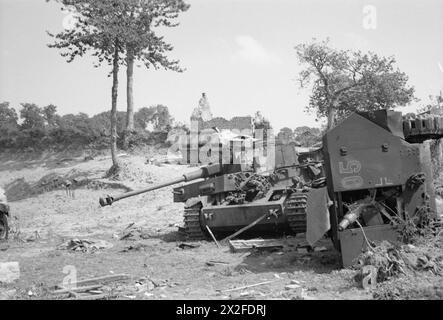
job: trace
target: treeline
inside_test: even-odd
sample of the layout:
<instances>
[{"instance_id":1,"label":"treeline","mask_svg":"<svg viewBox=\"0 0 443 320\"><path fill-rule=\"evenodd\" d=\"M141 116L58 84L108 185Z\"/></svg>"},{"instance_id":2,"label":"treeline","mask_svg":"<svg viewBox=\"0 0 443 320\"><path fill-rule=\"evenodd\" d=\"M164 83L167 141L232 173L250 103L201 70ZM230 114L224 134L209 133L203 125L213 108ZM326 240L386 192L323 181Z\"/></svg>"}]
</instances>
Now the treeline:
<instances>
[{"instance_id":1,"label":"treeline","mask_svg":"<svg viewBox=\"0 0 443 320\"><path fill-rule=\"evenodd\" d=\"M277 139L280 143L284 144L288 144L294 142L298 144L303 147L312 147L320 143L325 129L315 128L316 127L301 126L293 129L286 127L282 128L277 135Z\"/></svg>"},{"instance_id":2,"label":"treeline","mask_svg":"<svg viewBox=\"0 0 443 320\"><path fill-rule=\"evenodd\" d=\"M0 107L0 150L8 149L37 151L38 150L65 150L69 148L85 148L102 149L109 148L110 142L110 112L102 112L91 117L84 113L59 115L56 106L51 104L44 107L40 107L33 103L22 103L18 114L15 108L11 107L9 102L1 102ZM128 147L145 144L152 145L166 142L168 132L171 128L176 127L167 107L162 105L140 108L134 115L135 129L127 136ZM117 112L117 124L118 144L122 148L126 121L126 112Z\"/></svg>"}]
</instances>

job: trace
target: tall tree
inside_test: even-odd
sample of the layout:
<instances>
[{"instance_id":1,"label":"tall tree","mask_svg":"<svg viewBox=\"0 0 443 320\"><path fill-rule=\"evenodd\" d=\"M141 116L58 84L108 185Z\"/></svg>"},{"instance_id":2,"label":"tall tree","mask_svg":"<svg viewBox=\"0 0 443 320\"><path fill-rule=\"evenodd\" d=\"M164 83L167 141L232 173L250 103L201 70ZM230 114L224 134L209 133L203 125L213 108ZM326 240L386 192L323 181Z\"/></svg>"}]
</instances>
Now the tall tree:
<instances>
[{"instance_id":1,"label":"tall tree","mask_svg":"<svg viewBox=\"0 0 443 320\"><path fill-rule=\"evenodd\" d=\"M0 128L16 129L17 125L18 117L16 112L14 108L10 107L10 103L8 102L1 102L0 105Z\"/></svg>"},{"instance_id":2,"label":"tall tree","mask_svg":"<svg viewBox=\"0 0 443 320\"><path fill-rule=\"evenodd\" d=\"M43 108L42 112L47 125L49 128L53 128L56 126L57 116L58 118L57 111L57 107L54 105L51 104Z\"/></svg>"},{"instance_id":3,"label":"tall tree","mask_svg":"<svg viewBox=\"0 0 443 320\"><path fill-rule=\"evenodd\" d=\"M9 102L1 102L0 105L0 145L3 146L10 144L12 142L12 138L18 131L18 117L15 109L9 106Z\"/></svg>"},{"instance_id":4,"label":"tall tree","mask_svg":"<svg viewBox=\"0 0 443 320\"><path fill-rule=\"evenodd\" d=\"M298 45L295 47L300 63L306 67L299 73L300 87L304 87L308 84L312 84L312 92L307 109L316 111L319 117L327 116L328 122L327 128L331 129L334 125L337 117L342 117L353 111L368 111L380 109L388 109L406 105L414 99L414 88L407 85L408 78L406 74L394 68L396 62L394 57L381 57L372 52L364 53L360 51L352 52L348 50L337 50L329 47L329 40L318 42L314 39L311 43Z\"/></svg>"},{"instance_id":5,"label":"tall tree","mask_svg":"<svg viewBox=\"0 0 443 320\"><path fill-rule=\"evenodd\" d=\"M113 166L111 171L116 171L119 167L117 156L117 131L116 127L117 123L118 78L119 66L124 63L125 40L127 36L125 28L122 28L122 22L125 18L126 10L125 1L117 0L53 0L62 4L65 9L73 11L77 14L75 22L72 28L63 31L55 35L48 32L49 35L54 38L54 43L47 45L51 48L56 48L61 50L61 55L67 58L67 62L72 62L76 57L81 57L88 52L98 59L98 63L94 66L98 67L101 63L105 62L112 66L111 74L113 79L112 84L111 99L112 103L111 112L111 149Z\"/></svg>"},{"instance_id":6,"label":"tall tree","mask_svg":"<svg viewBox=\"0 0 443 320\"><path fill-rule=\"evenodd\" d=\"M156 28L161 27L175 27L179 25L175 20L181 12L188 10L190 6L182 0L121 0L125 13L121 22L121 26L125 33L124 43L126 50L126 55L127 97L127 115L125 141L129 132L134 131L134 108L133 89L134 77L133 73L134 69L134 63L138 61L148 68L161 68L178 72L184 71L179 66L179 60L170 60L167 55L173 49L172 45L165 42L163 37L156 34Z\"/></svg>"},{"instance_id":7,"label":"tall tree","mask_svg":"<svg viewBox=\"0 0 443 320\"><path fill-rule=\"evenodd\" d=\"M45 119L43 114L43 110L34 103L21 103L22 107L20 111L20 118L23 120L21 125L22 129L39 129L43 130L45 127Z\"/></svg>"}]
</instances>

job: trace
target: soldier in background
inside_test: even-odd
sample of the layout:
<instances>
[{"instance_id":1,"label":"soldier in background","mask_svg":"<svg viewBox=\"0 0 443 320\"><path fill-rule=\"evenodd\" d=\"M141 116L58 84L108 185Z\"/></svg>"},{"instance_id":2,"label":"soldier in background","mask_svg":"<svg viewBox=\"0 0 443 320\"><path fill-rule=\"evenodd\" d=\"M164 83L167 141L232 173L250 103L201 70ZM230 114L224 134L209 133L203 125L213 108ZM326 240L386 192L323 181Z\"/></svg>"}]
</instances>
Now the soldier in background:
<instances>
[{"instance_id":1,"label":"soldier in background","mask_svg":"<svg viewBox=\"0 0 443 320\"><path fill-rule=\"evenodd\" d=\"M8 238L9 228L8 224L9 210L9 205L8 205L6 196L5 192L1 187L0 189L0 240L7 240Z\"/></svg>"}]
</instances>

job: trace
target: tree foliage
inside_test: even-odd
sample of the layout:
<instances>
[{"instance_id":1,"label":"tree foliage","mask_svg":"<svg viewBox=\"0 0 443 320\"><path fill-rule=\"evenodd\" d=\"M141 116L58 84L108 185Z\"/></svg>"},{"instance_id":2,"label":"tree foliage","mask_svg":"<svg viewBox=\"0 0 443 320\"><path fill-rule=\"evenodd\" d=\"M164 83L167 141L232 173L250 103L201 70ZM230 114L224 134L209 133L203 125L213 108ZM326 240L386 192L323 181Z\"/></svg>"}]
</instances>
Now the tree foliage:
<instances>
[{"instance_id":1,"label":"tree foliage","mask_svg":"<svg viewBox=\"0 0 443 320\"><path fill-rule=\"evenodd\" d=\"M144 107L140 109L135 113L135 117L136 127L143 129L147 129L151 125L155 131L162 131L167 130L171 127L173 120L171 116L167 107L163 105L156 105L149 107Z\"/></svg>"},{"instance_id":2,"label":"tree foliage","mask_svg":"<svg viewBox=\"0 0 443 320\"><path fill-rule=\"evenodd\" d=\"M307 110L316 112L318 117L328 117L328 130L332 127L337 119L345 116L354 111L370 111L380 109L389 109L406 105L414 99L414 88L407 85L408 76L395 67L396 61L394 57L382 57L372 52L364 53L360 51L339 50L331 48L328 40L319 42L314 39L311 43L297 45L295 49L300 63L305 67L299 74L300 87L304 88L309 84L313 86Z\"/></svg>"},{"instance_id":3,"label":"tree foliage","mask_svg":"<svg viewBox=\"0 0 443 320\"><path fill-rule=\"evenodd\" d=\"M163 36L158 35L156 29L160 27L174 27L179 24L175 20L181 12L188 10L189 6L182 0L157 0L153 1L139 0L122 0L124 7L124 14L121 22L121 26L125 33L124 38L120 40L125 46L126 50L127 80L127 109L126 130L128 133L134 129L134 122L133 75L134 63L139 62L148 68L161 68L178 72L182 72L178 60L169 59L168 54L173 50L173 46L165 41Z\"/></svg>"},{"instance_id":4,"label":"tree foliage","mask_svg":"<svg viewBox=\"0 0 443 320\"><path fill-rule=\"evenodd\" d=\"M37 151L46 150L87 149L101 150L109 146L111 124L110 111L102 112L90 117L85 113L58 115L56 105L50 105L42 108L34 103L23 103L18 116L16 110L10 106L9 102L1 102L0 107L0 149L7 148L18 150L28 149ZM181 127L181 124L175 124L166 106L159 105L148 108L140 108L140 114L144 114L144 109L152 110L147 121L154 124L157 131L150 132L139 126L131 137L130 146L137 146L163 144L167 144L165 131L175 127ZM126 112L116 112L117 145L123 146L123 134L125 130Z\"/></svg>"},{"instance_id":5,"label":"tree foliage","mask_svg":"<svg viewBox=\"0 0 443 320\"><path fill-rule=\"evenodd\" d=\"M54 39L54 43L47 45L51 48L55 48L61 50L61 55L67 59L67 62L71 62L77 57L82 57L88 52L97 58L97 66L105 62L112 66L112 71L111 112L110 116L111 128L110 138L111 152L113 164L112 171L119 171L119 166L117 155L117 109L118 87L118 74L120 64L124 63L124 58L125 44L124 40L127 35L124 27L124 23L127 19L125 12L125 5L127 1L113 0L54 0L61 3L65 9L70 9L77 13L76 19L73 28L61 32L55 35L48 33Z\"/></svg>"},{"instance_id":6,"label":"tree foliage","mask_svg":"<svg viewBox=\"0 0 443 320\"><path fill-rule=\"evenodd\" d=\"M322 137L322 133L320 129L306 126L302 126L294 129L294 137L297 142L303 147L311 147L316 144L320 142Z\"/></svg>"},{"instance_id":7,"label":"tree foliage","mask_svg":"<svg viewBox=\"0 0 443 320\"><path fill-rule=\"evenodd\" d=\"M21 129L39 129L43 130L45 126L45 119L43 114L43 110L34 103L21 103L22 107L20 111L20 117L23 121L21 125Z\"/></svg>"}]
</instances>

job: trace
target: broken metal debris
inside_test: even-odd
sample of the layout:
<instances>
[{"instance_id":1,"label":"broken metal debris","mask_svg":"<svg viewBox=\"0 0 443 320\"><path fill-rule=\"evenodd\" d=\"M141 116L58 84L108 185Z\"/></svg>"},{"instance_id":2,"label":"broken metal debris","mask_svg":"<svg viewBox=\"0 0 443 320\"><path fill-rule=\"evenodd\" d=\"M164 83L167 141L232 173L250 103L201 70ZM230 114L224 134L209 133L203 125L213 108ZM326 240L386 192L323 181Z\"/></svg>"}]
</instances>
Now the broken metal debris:
<instances>
[{"instance_id":1,"label":"broken metal debris","mask_svg":"<svg viewBox=\"0 0 443 320\"><path fill-rule=\"evenodd\" d=\"M182 249L192 249L200 247L200 245L193 244L187 243L181 243L177 246Z\"/></svg>"},{"instance_id":2,"label":"broken metal debris","mask_svg":"<svg viewBox=\"0 0 443 320\"><path fill-rule=\"evenodd\" d=\"M99 250L104 249L108 249L113 247L113 244L103 240L76 239L71 239L61 244L57 247L58 249L63 250L80 251L86 253L92 253Z\"/></svg>"}]
</instances>

